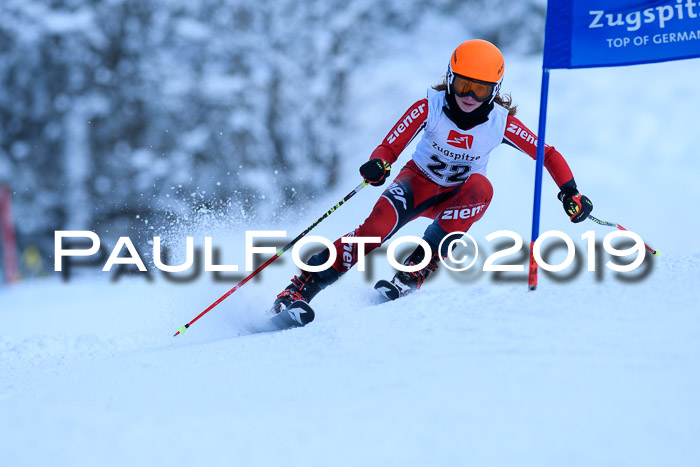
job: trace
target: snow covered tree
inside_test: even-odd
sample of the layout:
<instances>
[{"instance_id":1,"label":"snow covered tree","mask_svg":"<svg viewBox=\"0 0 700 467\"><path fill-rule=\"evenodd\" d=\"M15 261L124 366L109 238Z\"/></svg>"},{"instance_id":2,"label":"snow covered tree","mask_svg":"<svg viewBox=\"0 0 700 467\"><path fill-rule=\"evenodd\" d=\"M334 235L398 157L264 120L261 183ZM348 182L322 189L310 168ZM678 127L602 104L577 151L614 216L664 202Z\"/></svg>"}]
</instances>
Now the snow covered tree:
<instances>
[{"instance_id":1,"label":"snow covered tree","mask_svg":"<svg viewBox=\"0 0 700 467\"><path fill-rule=\"evenodd\" d=\"M274 213L295 197L295 203L335 185L340 157L338 138L348 103L347 88L355 69L376 53L376 39L390 31L399 35L411 29L426 13L465 17L465 27L504 46L519 44L522 49L538 50L544 12L542 0L528 2L431 0L420 1L318 0L201 1L167 0L147 4L139 0L4 0L0 12L0 182L10 183L15 194L19 237L51 252L54 229L93 229L115 233L129 227L141 229L144 220L165 215L174 216L233 203L239 209Z\"/></svg>"}]
</instances>

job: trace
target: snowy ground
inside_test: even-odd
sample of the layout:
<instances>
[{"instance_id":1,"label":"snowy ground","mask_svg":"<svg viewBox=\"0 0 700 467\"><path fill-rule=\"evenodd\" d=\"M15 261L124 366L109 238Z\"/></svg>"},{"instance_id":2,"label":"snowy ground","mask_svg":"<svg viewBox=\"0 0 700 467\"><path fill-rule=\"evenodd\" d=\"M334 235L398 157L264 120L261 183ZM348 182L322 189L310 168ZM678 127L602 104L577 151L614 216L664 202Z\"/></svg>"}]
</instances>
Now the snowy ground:
<instances>
[{"instance_id":1,"label":"snowy ground","mask_svg":"<svg viewBox=\"0 0 700 467\"><path fill-rule=\"evenodd\" d=\"M231 287L204 280L188 285L172 285L157 277L152 285L138 279L111 284L102 274L65 284L51 281L27 283L0 290L0 460L2 466L173 465L261 465L696 466L700 464L700 291L700 249L696 242L700 221L692 202L700 196L699 168L692 131L699 94L694 84L676 77L698 75L698 60L630 68L552 72L548 138L570 161L581 191L592 198L597 216L626 225L663 253L646 279L627 283L606 270L601 279L583 270L565 283L541 276L538 292L528 293L523 282L494 282L489 274L439 274L412 298L382 305L371 288L372 281L391 273L379 254L372 280L355 270L314 301L318 320L304 329L266 333L262 312L296 270L286 255L177 339L171 334ZM355 86L356 108L348 127L346 181L287 226L258 220L247 226L232 220L237 229L286 229L294 236L357 184L356 169L404 109L442 75L447 57L461 36L445 26L428 41L406 50L395 44L379 64L365 70ZM529 240L533 162L505 146L493 154L489 175L497 192L488 213L470 232L481 242L489 232L509 228ZM505 88L521 106L520 119L536 130L539 89L539 62L507 56ZM354 228L364 217L380 191L367 188L314 231L332 239ZM593 229L600 238L611 230L591 224L570 226L556 199L554 183L545 179L542 230L563 230L582 246L581 233ZM421 235L426 223L419 221L401 233ZM394 77L414 76L398 93ZM242 248L242 232L235 231L228 240ZM674 86L651 87L668 81Z\"/></svg>"},{"instance_id":2,"label":"snowy ground","mask_svg":"<svg viewBox=\"0 0 700 467\"><path fill-rule=\"evenodd\" d=\"M305 329L250 335L260 323L260 297L271 293L262 283L223 304L180 338L171 338L171 332L216 295L213 288L198 288L194 299L191 288L142 285L71 284L31 284L2 294L4 334L0 341L0 405L3 452L8 465L463 465L606 465L693 466L699 461L700 331L695 303L699 293L688 288L688 280L700 277L700 254L687 258L667 258L644 285L630 286L584 280L563 287L545 282L537 293L527 293L521 285L450 286L436 282L405 302L379 304L369 286L358 279L336 293L318 296L318 320Z\"/></svg>"}]
</instances>

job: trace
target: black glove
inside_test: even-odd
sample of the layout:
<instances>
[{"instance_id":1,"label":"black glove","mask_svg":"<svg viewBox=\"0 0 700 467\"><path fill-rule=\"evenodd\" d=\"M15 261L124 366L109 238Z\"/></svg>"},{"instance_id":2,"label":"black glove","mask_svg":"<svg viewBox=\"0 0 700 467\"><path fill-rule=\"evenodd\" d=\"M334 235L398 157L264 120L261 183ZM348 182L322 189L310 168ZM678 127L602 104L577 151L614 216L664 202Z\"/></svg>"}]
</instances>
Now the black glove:
<instances>
[{"instance_id":1,"label":"black glove","mask_svg":"<svg viewBox=\"0 0 700 467\"><path fill-rule=\"evenodd\" d=\"M376 158L368 161L361 166L359 170L362 177L373 186L379 186L384 184L385 180L389 177L391 168L389 163L378 158Z\"/></svg>"},{"instance_id":2,"label":"black glove","mask_svg":"<svg viewBox=\"0 0 700 467\"><path fill-rule=\"evenodd\" d=\"M562 203L565 211L570 217L571 222L578 223L586 219L593 209L593 205L589 198L584 195L579 194L578 190L574 187L565 187L559 192L558 197Z\"/></svg>"}]
</instances>

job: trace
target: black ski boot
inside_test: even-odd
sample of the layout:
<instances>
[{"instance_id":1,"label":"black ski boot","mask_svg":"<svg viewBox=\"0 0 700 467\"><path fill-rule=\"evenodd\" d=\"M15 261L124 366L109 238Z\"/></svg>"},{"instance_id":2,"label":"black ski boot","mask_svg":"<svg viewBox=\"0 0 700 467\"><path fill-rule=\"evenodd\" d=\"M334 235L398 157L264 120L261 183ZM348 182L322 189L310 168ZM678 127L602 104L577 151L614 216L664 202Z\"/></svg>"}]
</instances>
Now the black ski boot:
<instances>
[{"instance_id":1,"label":"black ski boot","mask_svg":"<svg viewBox=\"0 0 700 467\"><path fill-rule=\"evenodd\" d=\"M437 253L433 253L430 261L423 269L412 272L405 272L401 271L397 272L391 281L382 280L378 281L374 288L387 299L392 300L405 296L419 289L429 274L437 269L439 265L440 258ZM407 266L413 266L420 263L424 259L425 255L424 249L419 246L403 263Z\"/></svg>"},{"instance_id":2,"label":"black ski boot","mask_svg":"<svg viewBox=\"0 0 700 467\"><path fill-rule=\"evenodd\" d=\"M308 303L315 296L323 289L319 279L315 273L311 273L306 271L302 271L300 276L294 276L291 281L291 284L284 289L277 297L270 312L275 315L278 314L294 302L300 300Z\"/></svg>"}]
</instances>

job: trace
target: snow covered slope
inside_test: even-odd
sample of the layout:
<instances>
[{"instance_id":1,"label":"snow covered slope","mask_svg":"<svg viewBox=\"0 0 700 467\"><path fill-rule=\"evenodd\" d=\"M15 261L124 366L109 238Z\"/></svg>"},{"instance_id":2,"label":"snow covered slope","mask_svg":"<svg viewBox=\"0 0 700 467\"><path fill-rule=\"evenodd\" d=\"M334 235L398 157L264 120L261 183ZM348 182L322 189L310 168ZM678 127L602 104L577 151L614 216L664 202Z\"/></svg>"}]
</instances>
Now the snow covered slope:
<instances>
[{"instance_id":1,"label":"snow covered slope","mask_svg":"<svg viewBox=\"0 0 700 467\"><path fill-rule=\"evenodd\" d=\"M700 326L696 306L699 293L688 286L700 277L700 256L666 258L645 283L634 286L582 279L564 286L545 281L537 293L527 293L522 285L485 284L452 286L434 280L412 298L380 305L369 285L357 277L335 293L322 294L315 303L319 319L307 328L280 332L252 333L263 325L260 313L273 294L267 285L257 284L233 297L179 338L170 337L176 326L186 322L217 293L212 289L129 284L29 285L1 293L4 331L0 340L0 430L4 465L497 465L697 465L700 394Z\"/></svg>"},{"instance_id":2,"label":"snow covered slope","mask_svg":"<svg viewBox=\"0 0 700 467\"><path fill-rule=\"evenodd\" d=\"M0 290L0 466L300 465L651 466L697 466L700 462L700 291L700 249L696 242L700 221L692 201L700 197L699 168L692 131L699 94L693 84L672 78L700 72L697 61L618 69L553 73L548 138L570 161L581 190L593 199L597 216L624 224L662 252L647 278L628 283L607 270L599 281L594 273L580 272L564 283L542 276L537 293L527 293L525 283L496 281L489 274L449 274L442 269L416 295L394 303L381 303L372 288L373 280L392 274L378 251L372 275L353 271L314 300L318 320L306 328L267 333L262 313L296 270L286 255L194 325L184 336L171 337L177 326L186 323L233 285L203 281L175 286L157 277L151 285L140 279L112 284L101 274L69 283L31 282ZM293 237L357 184L356 169L404 109L423 94L428 84L439 81L448 55L460 36L454 30L433 28L430 41L403 50L396 44L379 67L368 67L355 85L357 104L345 136L344 185L289 222L231 220L227 245L242 247L242 230L286 229ZM480 241L490 232L509 228L529 240L533 161L509 148L499 148L492 158L489 175L497 192L492 205L471 233ZM509 57L504 86L521 106L521 119L535 129L539 83L538 61ZM333 239L359 224L381 191L367 188L313 231ZM580 234L593 229L600 238L611 230L591 224L571 226L555 199L556 187L545 181L542 230L561 229L582 245ZM401 233L420 235L427 224L419 220ZM398 93L395 76L412 77ZM652 89L646 84L670 81L674 87Z\"/></svg>"}]
</instances>

